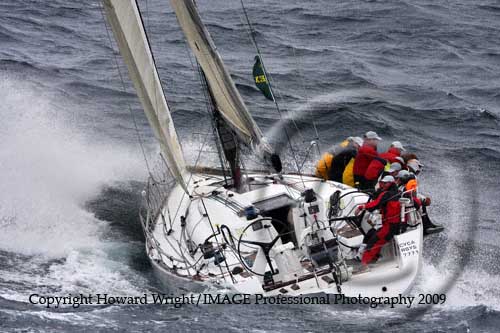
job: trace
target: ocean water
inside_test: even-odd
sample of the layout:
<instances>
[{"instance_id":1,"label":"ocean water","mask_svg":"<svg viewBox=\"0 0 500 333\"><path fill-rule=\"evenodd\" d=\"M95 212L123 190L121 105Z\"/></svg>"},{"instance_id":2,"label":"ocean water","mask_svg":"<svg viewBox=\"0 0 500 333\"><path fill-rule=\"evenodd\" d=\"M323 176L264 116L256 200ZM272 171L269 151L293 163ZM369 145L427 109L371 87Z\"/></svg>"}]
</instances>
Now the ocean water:
<instances>
[{"instance_id":1,"label":"ocean water","mask_svg":"<svg viewBox=\"0 0 500 333\"><path fill-rule=\"evenodd\" d=\"M242 13L240 1L197 0L203 18L254 117L270 138L279 137L286 125L296 149L305 172L310 172L317 154L308 154L311 141L315 140L323 150L348 136L375 130L383 139L381 149L397 138L425 163L421 186L433 199L430 213L435 221L446 226L446 232L426 238L423 270L412 293L447 293L445 305L395 309L332 305L186 305L179 308L162 305L122 305L51 309L29 304L29 295L107 294L132 296L162 291L146 258L138 214L148 165L156 159L158 149L105 22L99 1L1 1L0 7L0 331L203 331L210 330L262 332L318 331L495 332L500 323L500 293L498 175L500 171L500 6L497 0L435 0L395 1L389 0L245 1L263 57L277 90L284 120L253 85L251 71L255 54ZM167 1L140 0L140 7L187 160L194 161L209 129L205 101L194 62ZM295 172L292 153L282 148L286 167ZM144 157L137 136L143 141ZM187 293L173 288L172 293Z\"/></svg>"}]
</instances>

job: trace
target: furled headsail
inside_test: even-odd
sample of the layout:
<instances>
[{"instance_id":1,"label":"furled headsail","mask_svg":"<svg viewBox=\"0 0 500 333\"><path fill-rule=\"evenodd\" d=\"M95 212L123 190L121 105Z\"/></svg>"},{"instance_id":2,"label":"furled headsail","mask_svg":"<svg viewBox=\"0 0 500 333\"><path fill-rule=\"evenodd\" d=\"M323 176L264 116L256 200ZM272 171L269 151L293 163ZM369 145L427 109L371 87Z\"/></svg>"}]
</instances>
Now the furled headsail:
<instances>
[{"instance_id":1,"label":"furled headsail","mask_svg":"<svg viewBox=\"0 0 500 333\"><path fill-rule=\"evenodd\" d=\"M202 69L217 108L224 119L233 130L242 142L251 147L273 166L278 172L281 171L281 163L271 147L266 141L260 129L251 116L219 54L208 31L202 22L193 0L171 0L172 6L190 47Z\"/></svg>"},{"instance_id":2,"label":"furled headsail","mask_svg":"<svg viewBox=\"0 0 500 333\"><path fill-rule=\"evenodd\" d=\"M156 67L137 4L135 0L103 0L106 15L113 32L121 54L128 68L129 75L135 87L145 113L156 137L159 142L171 173L182 187L187 191L186 180L187 171L182 151L173 123L169 109L163 91Z\"/></svg>"}]
</instances>

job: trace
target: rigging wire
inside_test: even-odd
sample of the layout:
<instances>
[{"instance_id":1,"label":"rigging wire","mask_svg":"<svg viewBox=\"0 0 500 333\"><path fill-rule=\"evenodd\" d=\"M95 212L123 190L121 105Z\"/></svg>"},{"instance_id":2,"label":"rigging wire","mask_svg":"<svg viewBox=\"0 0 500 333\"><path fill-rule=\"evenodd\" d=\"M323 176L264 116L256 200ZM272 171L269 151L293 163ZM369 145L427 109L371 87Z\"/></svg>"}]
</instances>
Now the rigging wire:
<instances>
[{"instance_id":1,"label":"rigging wire","mask_svg":"<svg viewBox=\"0 0 500 333\"><path fill-rule=\"evenodd\" d=\"M250 38L254 46L261 61L261 64L263 68L264 74L267 78L267 73L260 49L255 38L255 30L254 30L250 20L245 6L243 0L240 1L242 8L248 27L250 30ZM299 163L297 159L297 155L294 148L289 134L285 125L284 130L290 149L293 158L297 168L298 173L301 174L301 169ZM270 90L271 95L275 104L277 110L281 121L283 121L283 117L278 103L274 95L272 87L271 80L267 80ZM292 118L292 120L295 125L295 122ZM279 96L282 100L284 99L280 96ZM297 126L297 130L300 132Z\"/></svg>"},{"instance_id":2,"label":"rigging wire","mask_svg":"<svg viewBox=\"0 0 500 333\"><path fill-rule=\"evenodd\" d=\"M304 78L305 76L303 71L303 67L301 61L301 57L296 55L296 48L292 46L293 58L296 62L296 66L300 75L298 76ZM311 109L308 109L315 134L315 140L320 140L319 132L318 132L315 120L314 119ZM306 102L308 102L310 99L307 88L304 82L306 80L299 80L303 91L304 93ZM283 5L279 7L283 8ZM319 144L318 142L318 146L319 148Z\"/></svg>"},{"instance_id":3,"label":"rigging wire","mask_svg":"<svg viewBox=\"0 0 500 333\"><path fill-rule=\"evenodd\" d=\"M210 97L208 93L209 88L202 70L200 65L196 60L196 67L186 39L183 39L184 43L183 42L184 47L189 59L193 73L197 73L199 85L204 97L207 114L212 128L212 133L216 147L218 152L219 160L223 174L224 179L227 184L226 168L223 159L222 152L222 148L217 138L216 127L214 121L212 105L210 101ZM208 135L206 135L204 140L208 140ZM202 150L205 144L205 142L200 150ZM194 2L196 6L196 2L194 1Z\"/></svg>"},{"instance_id":4,"label":"rigging wire","mask_svg":"<svg viewBox=\"0 0 500 333\"><path fill-rule=\"evenodd\" d=\"M144 31L148 44L150 48L151 56L153 60L153 66L152 70L153 72L153 76L157 75L164 97L165 93L163 90L163 86L161 85L161 81L156 64L156 63L151 46L144 22L137 0L135 0L139 15L144 27ZM173 220L177 217L179 211L182 204L187 193L185 190L183 193L175 214ZM149 10L148 1L146 1L146 20L149 25ZM157 89L155 89L155 103L158 108L158 102ZM189 178L186 185L190 183L192 178L192 174L190 174ZM167 162L166 166L168 171L171 173ZM154 180L153 176L150 173L150 177ZM167 210L169 213L169 209L167 205ZM175 127L174 130L176 132ZM164 208L160 208L161 210ZM168 108L168 103L167 106ZM180 146L180 141L179 144ZM182 145L181 148L182 150Z\"/></svg>"},{"instance_id":5,"label":"rigging wire","mask_svg":"<svg viewBox=\"0 0 500 333\"><path fill-rule=\"evenodd\" d=\"M164 100L167 106L167 109L170 114L170 118L172 118L172 112L170 112L170 109L166 100L166 95L162 85L160 75L158 69L156 65L156 60L152 49L152 45L150 41L149 36L146 30L146 25L144 21L140 7L137 0L135 0L135 4L144 30L144 33L153 63L152 70L153 77L157 77L162 94ZM154 89L154 94L155 104L157 109L160 101L157 94L157 89ZM146 0L146 16L147 22L149 25L149 11L148 0ZM173 126L173 130L178 138L177 131ZM171 174L170 166L167 163L167 168ZM182 146L179 140L178 143L182 152ZM190 177L185 185L189 184L191 177ZM185 194L187 192L187 188L184 191ZM149 176L154 179L152 175ZM173 119L170 120L173 121Z\"/></svg>"},{"instance_id":6,"label":"rigging wire","mask_svg":"<svg viewBox=\"0 0 500 333\"><path fill-rule=\"evenodd\" d=\"M106 18L104 13L104 9L101 1L99 1L99 6L103 20L109 44L113 54L116 68L122 85L122 89L125 94L126 92L126 88L124 79L120 69L118 58L114 49ZM146 166L149 176L154 179L152 174L145 150L143 140L139 130L136 118L132 110L130 103L127 103L127 107L131 115L133 122L136 134Z\"/></svg>"},{"instance_id":7,"label":"rigging wire","mask_svg":"<svg viewBox=\"0 0 500 333\"><path fill-rule=\"evenodd\" d=\"M198 73L199 82L203 93L205 98L206 109L209 116L210 117L211 112L207 94L203 86L203 78L199 64L196 68L192 58L192 56L186 42L184 42L185 49L189 59L193 72L194 73ZM208 140L209 135L205 135L204 140L198 152L198 154L194 164L195 169L197 167L200 160L201 155ZM178 214L186 193L184 192L178 207L177 208L173 218L175 220ZM190 183L193 176L191 172L188 180L188 184ZM217 145L217 139L216 142Z\"/></svg>"},{"instance_id":8,"label":"rigging wire","mask_svg":"<svg viewBox=\"0 0 500 333\"><path fill-rule=\"evenodd\" d=\"M198 165L200 160L201 155L208 140L208 136L207 134L202 142L201 141L200 147L198 151L198 154L194 163L194 164L195 169ZM183 201L187 193L183 191L183 195L180 201L173 218L174 220L176 219ZM184 43L185 48L189 58L193 72L197 72L194 64L190 53L187 47L186 43ZM194 173L190 173L187 183L188 185L191 181ZM148 12L148 1L146 1L146 9ZM206 96L206 92L202 89L205 95L205 99L207 98ZM207 112L210 112L208 105L207 107ZM198 64L198 72L200 71L199 66ZM156 97L156 90L155 92L155 99Z\"/></svg>"},{"instance_id":9,"label":"rigging wire","mask_svg":"<svg viewBox=\"0 0 500 333\"><path fill-rule=\"evenodd\" d=\"M145 1L146 11L146 19L145 23L143 20L144 30L148 43L149 45L149 40L148 35L146 31L147 30L147 26L150 26L150 22L149 7L149 1L147 0ZM154 99L157 110L158 108L158 102L157 89L154 89ZM142 20L142 15L140 10L139 5L136 0L136 5ZM152 67L152 74L154 78L155 73L156 63L153 69ZM152 57L153 57L153 53L151 43L149 46L151 50L151 53ZM161 85L161 81L158 72L158 78L160 82L160 86ZM153 58L153 63L154 61L155 63L154 58ZM168 166L168 162L166 165ZM167 106L168 108L168 103Z\"/></svg>"},{"instance_id":10,"label":"rigging wire","mask_svg":"<svg viewBox=\"0 0 500 333\"><path fill-rule=\"evenodd\" d=\"M270 78L267 81L270 87L273 80L271 74L266 71L262 55L259 48L254 36L255 32L247 14L246 9L242 3L244 14L245 12L245 18L241 17L241 20L247 27L246 31L261 60L261 64L264 70L265 79ZM294 126L298 133L301 138L301 141L305 141L301 131L293 117L288 117ZM277 103L274 95L275 91L273 89L269 89L278 112L279 113L281 111ZM284 99L279 89L276 89L277 96L282 103L284 103ZM280 116L280 120L282 120L281 115Z\"/></svg>"}]
</instances>

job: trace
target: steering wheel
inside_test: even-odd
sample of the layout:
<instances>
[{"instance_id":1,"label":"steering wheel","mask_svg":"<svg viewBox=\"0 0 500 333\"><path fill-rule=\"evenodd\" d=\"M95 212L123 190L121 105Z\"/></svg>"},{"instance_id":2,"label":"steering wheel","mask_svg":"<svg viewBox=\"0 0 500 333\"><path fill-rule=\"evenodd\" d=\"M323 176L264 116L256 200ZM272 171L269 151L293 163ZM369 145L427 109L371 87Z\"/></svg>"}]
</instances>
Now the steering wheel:
<instances>
[{"instance_id":1,"label":"steering wheel","mask_svg":"<svg viewBox=\"0 0 500 333\"><path fill-rule=\"evenodd\" d=\"M254 271L246 262L242 257L241 252L241 244L247 244L259 246L261 248L272 275L276 274L269 255L270 251L281 237L285 235L294 233L293 230L283 233L278 233L278 235L268 242L264 242L247 240L243 239L244 236L247 230L251 227L255 230L260 230L253 227L260 223L262 229L270 228L272 226L276 231L276 229L272 223L275 223L284 227L284 229L290 227L283 222L279 220L268 217L264 217L249 224L242 232L238 240L238 245L237 250L240 261L245 267L249 271L256 275L261 276L265 276L265 274L261 274Z\"/></svg>"}]
</instances>

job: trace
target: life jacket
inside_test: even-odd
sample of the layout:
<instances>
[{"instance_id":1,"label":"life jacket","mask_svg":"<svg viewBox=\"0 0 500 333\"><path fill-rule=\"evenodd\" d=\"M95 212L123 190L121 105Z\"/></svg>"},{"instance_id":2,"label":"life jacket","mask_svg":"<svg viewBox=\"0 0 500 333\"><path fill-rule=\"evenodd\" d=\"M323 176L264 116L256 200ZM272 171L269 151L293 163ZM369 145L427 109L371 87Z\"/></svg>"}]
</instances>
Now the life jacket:
<instances>
[{"instance_id":1,"label":"life jacket","mask_svg":"<svg viewBox=\"0 0 500 333\"><path fill-rule=\"evenodd\" d=\"M378 156L378 154L375 148L371 146L365 144L359 148L356 158L354 163L353 172L355 176L360 176L364 177L366 171L369 165L374 158Z\"/></svg>"},{"instance_id":2,"label":"life jacket","mask_svg":"<svg viewBox=\"0 0 500 333\"><path fill-rule=\"evenodd\" d=\"M387 190L383 191L378 195L376 199L372 201L365 204L365 208L370 211L377 209L379 209L382 215L382 223L400 223L401 205L399 200L401 196L395 183Z\"/></svg>"},{"instance_id":3,"label":"life jacket","mask_svg":"<svg viewBox=\"0 0 500 333\"><path fill-rule=\"evenodd\" d=\"M334 155L328 152L327 152L323 154L321 158L318 162L316 166L316 171L315 173L316 177L323 178L324 180L328 180L329 174L329 173L334 156Z\"/></svg>"},{"instance_id":4,"label":"life jacket","mask_svg":"<svg viewBox=\"0 0 500 333\"><path fill-rule=\"evenodd\" d=\"M406 191L412 191L416 193L418 188L418 183L416 178L412 178L414 179L411 179L406 183L405 188Z\"/></svg>"},{"instance_id":5,"label":"life jacket","mask_svg":"<svg viewBox=\"0 0 500 333\"><path fill-rule=\"evenodd\" d=\"M417 192L418 186L418 182L415 176L416 175L411 174L410 177L412 178L407 179L406 182L402 183L398 190L402 193L402 196L410 199L413 201L415 208L419 209L422 205L422 200L418 197Z\"/></svg>"}]
</instances>

